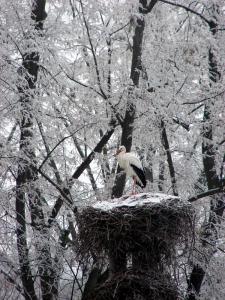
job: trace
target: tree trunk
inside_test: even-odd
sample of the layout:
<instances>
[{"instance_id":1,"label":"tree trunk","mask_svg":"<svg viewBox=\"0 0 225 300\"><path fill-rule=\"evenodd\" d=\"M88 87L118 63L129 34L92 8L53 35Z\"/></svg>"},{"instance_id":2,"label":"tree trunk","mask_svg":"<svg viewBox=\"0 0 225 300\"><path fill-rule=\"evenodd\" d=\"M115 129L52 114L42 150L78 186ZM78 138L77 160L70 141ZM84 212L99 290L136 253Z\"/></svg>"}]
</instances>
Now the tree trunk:
<instances>
[{"instance_id":1,"label":"tree trunk","mask_svg":"<svg viewBox=\"0 0 225 300\"><path fill-rule=\"evenodd\" d=\"M136 108L134 100L134 93L135 89L139 84L140 75L142 71L142 64L141 60L142 52L142 44L145 25L144 14L151 11L157 1L151 1L148 8L147 5L147 1L143 0L139 0L139 13L140 15L137 21L133 38L133 51L130 77L133 83L128 92L128 100L126 105L126 109L125 116L123 121L122 128L121 145L125 146L128 152L131 150L132 142L133 129L135 117ZM112 197L121 197L125 186L126 178L125 174L121 174L121 169L118 165L117 173L114 185L112 191Z\"/></svg>"},{"instance_id":2,"label":"tree trunk","mask_svg":"<svg viewBox=\"0 0 225 300\"><path fill-rule=\"evenodd\" d=\"M21 277L22 282L24 291L25 299L28 300L32 299L35 300L37 299L34 288L34 284L30 266L28 254L29 253L28 248L26 236L25 208L25 194L23 190L26 176L24 171L19 165L18 169L18 173L16 181L16 214L17 228L16 232L17 238L17 246L19 261Z\"/></svg>"},{"instance_id":3,"label":"tree trunk","mask_svg":"<svg viewBox=\"0 0 225 300\"><path fill-rule=\"evenodd\" d=\"M203 136L202 148L203 162L205 177L206 175L207 186L209 190L213 189L219 186L219 182L218 177L216 170L216 165L215 158L216 152L213 143L213 128L211 114L211 108L213 105L213 103L206 103L204 107L203 123L202 138ZM219 219L223 214L224 208L224 203L220 197L216 196L211 200L210 209L210 213L208 223L203 229L203 237L206 239L210 239L213 245L217 239L216 224L218 223ZM190 277L188 284L188 293L187 300L196 300L201 290L201 286L206 273L205 268L199 265L194 265ZM220 77L220 73L218 69L217 63L217 59L212 49L209 49L208 61L209 63L209 77L211 81L211 85L219 81ZM217 32L217 28L216 17L212 17L212 20L209 24L209 28L213 36L215 36ZM213 253L213 248L211 252L210 250L206 258L206 266L210 260ZM214 15L218 7L213 5L212 7ZM207 246L204 242L204 238L201 246L205 247Z\"/></svg>"},{"instance_id":4,"label":"tree trunk","mask_svg":"<svg viewBox=\"0 0 225 300\"><path fill-rule=\"evenodd\" d=\"M28 199L31 216L32 227L36 236L39 240L36 243L36 248L38 269L41 283L42 298L48 300L53 299L53 295L57 295L57 290L54 284L55 278L55 274L53 269L48 237L48 233L44 218L40 193L36 183L38 178L36 163L35 149L33 141L33 124L34 120L33 109L33 99L31 90L35 91L39 67L39 53L35 51L30 52L28 48L23 57L23 61L21 71L21 76L24 75L25 83L21 80L21 84L17 86L20 94L21 115L20 120L20 128L21 132L20 141L20 159L18 165L18 170L16 182L16 207L17 229L17 244L21 275L24 291L27 299L37 299L34 288L34 283L28 257L28 247L26 239L26 224L25 201ZM33 2L31 18L34 22L34 29L37 35L40 35L43 28L43 22L47 16L45 10L45 0L37 0Z\"/></svg>"}]
</instances>

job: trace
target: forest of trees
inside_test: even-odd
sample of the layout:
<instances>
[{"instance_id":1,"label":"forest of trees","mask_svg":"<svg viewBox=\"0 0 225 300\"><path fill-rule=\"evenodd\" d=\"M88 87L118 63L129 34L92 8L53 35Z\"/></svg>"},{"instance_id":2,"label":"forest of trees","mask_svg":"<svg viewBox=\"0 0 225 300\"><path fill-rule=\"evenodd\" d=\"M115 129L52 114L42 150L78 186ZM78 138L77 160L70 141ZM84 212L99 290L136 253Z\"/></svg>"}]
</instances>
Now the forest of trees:
<instances>
[{"instance_id":1,"label":"forest of trees","mask_svg":"<svg viewBox=\"0 0 225 300\"><path fill-rule=\"evenodd\" d=\"M80 258L76 218L78 210L97 201L118 197L129 190L129 184L113 156L118 145L125 145L128 151L135 151L143 163L148 181L145 191L170 194L191 202L196 212L191 254L179 260L179 250L175 277L180 293L185 300L225 299L225 241L223 213L225 200L223 189L225 178L225 103L224 99L225 39L225 0L74 0L1 0L0 5L0 220L0 299L32 299L36 300L71 299L82 299L93 276L104 276L108 264L98 263L94 257L88 260Z\"/></svg>"}]
</instances>

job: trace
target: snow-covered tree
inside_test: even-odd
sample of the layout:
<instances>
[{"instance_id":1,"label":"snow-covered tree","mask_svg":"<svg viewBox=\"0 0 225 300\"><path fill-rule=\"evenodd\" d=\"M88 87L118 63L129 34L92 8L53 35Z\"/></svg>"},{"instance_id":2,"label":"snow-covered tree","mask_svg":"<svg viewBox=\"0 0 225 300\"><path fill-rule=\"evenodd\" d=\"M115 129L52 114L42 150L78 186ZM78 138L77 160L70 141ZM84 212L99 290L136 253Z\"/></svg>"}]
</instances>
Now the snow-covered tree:
<instances>
[{"instance_id":1,"label":"snow-covered tree","mask_svg":"<svg viewBox=\"0 0 225 300\"><path fill-rule=\"evenodd\" d=\"M198 256L195 252L181 273L179 284L189 300L196 299L196 294L204 296L208 290L218 290L213 294L216 300L224 297L224 281L219 271L223 263L223 232L225 139L224 72L225 57L224 52L225 43L224 4L222 0L183 1L161 0L118 0L114 1L94 0L32 0L14 1L2 0L0 6L0 89L1 93L0 114L0 165L1 179L0 205L1 209L0 228L1 241L0 258L1 293L10 299L49 299L81 297L87 283L92 275L101 276L107 266L98 265L94 259L85 263L77 259L77 236L76 217L78 209L96 201L120 196L129 189L129 182L117 166L113 155L118 145L124 144L128 151L135 150L143 161L148 181L147 191L169 193L190 200L197 209L196 245ZM210 281L209 273L219 279ZM184 276L186 271L188 281Z\"/></svg>"}]
</instances>

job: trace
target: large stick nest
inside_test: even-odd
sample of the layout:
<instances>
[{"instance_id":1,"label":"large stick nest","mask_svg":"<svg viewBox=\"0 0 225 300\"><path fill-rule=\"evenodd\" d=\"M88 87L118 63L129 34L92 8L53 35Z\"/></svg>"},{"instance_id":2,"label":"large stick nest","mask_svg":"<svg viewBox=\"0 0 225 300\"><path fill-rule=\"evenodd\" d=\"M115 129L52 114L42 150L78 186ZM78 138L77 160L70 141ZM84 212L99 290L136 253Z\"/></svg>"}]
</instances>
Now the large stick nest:
<instances>
[{"instance_id":1,"label":"large stick nest","mask_svg":"<svg viewBox=\"0 0 225 300\"><path fill-rule=\"evenodd\" d=\"M145 273L137 272L132 272L128 271L126 272L117 274L110 278L103 284L93 290L84 300L132 300L132 299L139 300L176 300L180 299L178 292L176 287L170 278L165 275L158 274L154 273L146 275Z\"/></svg>"},{"instance_id":2,"label":"large stick nest","mask_svg":"<svg viewBox=\"0 0 225 300\"><path fill-rule=\"evenodd\" d=\"M124 204L126 198L121 198L120 205L112 206L112 202L108 202L110 208L88 207L79 213L78 220L80 248L83 253L89 254L91 253L99 256L105 252L119 250L131 254L142 251L149 252L153 254L157 253L165 256L171 256L173 250L177 243L186 240L192 231L192 219L193 211L192 207L188 202L182 201L177 197L161 195L164 197L157 202L152 202L151 199L156 196L160 197L160 194L144 194L139 196L138 203L131 206Z\"/></svg>"}]
</instances>

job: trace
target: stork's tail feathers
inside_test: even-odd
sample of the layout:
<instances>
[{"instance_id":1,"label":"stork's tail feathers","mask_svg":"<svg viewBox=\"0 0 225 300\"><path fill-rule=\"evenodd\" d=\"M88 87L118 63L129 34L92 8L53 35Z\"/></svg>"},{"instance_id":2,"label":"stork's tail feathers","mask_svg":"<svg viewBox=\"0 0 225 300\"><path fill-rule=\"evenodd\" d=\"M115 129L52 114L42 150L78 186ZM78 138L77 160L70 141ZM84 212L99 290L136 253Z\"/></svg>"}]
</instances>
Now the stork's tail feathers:
<instances>
[{"instance_id":1,"label":"stork's tail feathers","mask_svg":"<svg viewBox=\"0 0 225 300\"><path fill-rule=\"evenodd\" d=\"M136 182L141 188L145 188L146 186L146 181L145 172L143 170L132 164L131 165L131 166L137 175L138 179Z\"/></svg>"}]
</instances>

